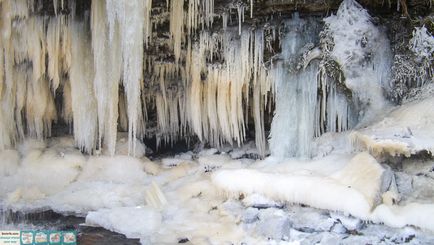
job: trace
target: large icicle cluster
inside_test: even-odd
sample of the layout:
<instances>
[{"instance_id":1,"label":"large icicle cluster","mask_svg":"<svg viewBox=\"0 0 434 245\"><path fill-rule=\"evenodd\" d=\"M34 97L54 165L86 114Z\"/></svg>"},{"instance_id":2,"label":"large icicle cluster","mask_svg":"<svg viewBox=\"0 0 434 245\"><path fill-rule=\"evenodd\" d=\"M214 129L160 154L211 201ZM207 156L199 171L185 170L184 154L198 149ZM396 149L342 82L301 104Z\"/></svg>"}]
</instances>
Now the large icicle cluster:
<instances>
[{"instance_id":1,"label":"large icicle cluster","mask_svg":"<svg viewBox=\"0 0 434 245\"><path fill-rule=\"evenodd\" d=\"M156 108L158 125L157 142L173 142L178 138L193 134L217 147L225 142L241 144L245 140L249 97L253 87L255 108L253 112L258 133L257 139L261 154L265 155L265 137L263 121L264 102L270 87L263 67L263 31L244 30L241 38L232 31L214 35L206 30L212 26L214 19L214 1L189 0L184 12L184 1L170 1L170 38L175 60L174 64L145 57L145 49L152 40L151 1L92 1L89 23L86 18L74 18L75 5L70 1L71 16L60 14L58 1L53 1L56 16L45 18L34 15L32 6L25 0L1 2L2 24L0 87L2 117L0 123L1 137L0 148L10 147L27 135L41 139L50 135L52 121L58 118L73 127L76 144L82 150L91 153L100 148L111 155L115 154L117 128L129 131L129 149L134 154L136 138L144 136L148 108ZM208 65L216 55L223 62L219 65ZM60 95L60 104L56 106L53 99ZM223 53L219 57L216 53L218 49ZM154 93L155 84L160 92ZM199 36L197 42L190 37ZM61 9L65 7L62 0Z\"/></svg>"},{"instance_id":2,"label":"large icicle cluster","mask_svg":"<svg viewBox=\"0 0 434 245\"><path fill-rule=\"evenodd\" d=\"M309 42L313 42L314 33L308 31L306 21L302 20L296 15L293 19L286 22L285 26L288 30L282 40L282 55L283 61L274 68L273 78L276 88L276 109L271 128L270 150L273 155L282 157L295 156L310 156L310 143L314 136L315 114L315 109L317 105L317 65L312 64L305 69L299 72L293 72L288 68L297 57L305 44Z\"/></svg>"},{"instance_id":3,"label":"large icicle cluster","mask_svg":"<svg viewBox=\"0 0 434 245\"><path fill-rule=\"evenodd\" d=\"M319 35L322 39L318 40L318 28L314 21L300 19L297 14L291 20L285 22L286 32L281 40L282 44L281 60L273 67L271 75L275 85L276 101L275 113L271 127L270 140L270 150L273 155L281 157L310 157L312 153L311 145L314 138L326 132L339 132L344 131L354 126L356 121L352 104L351 97L345 94L347 89L341 89L344 78L336 61L330 58L329 49L331 40L326 36ZM320 48L312 48L314 44L319 42ZM315 61L316 58L322 58L319 62Z\"/></svg>"},{"instance_id":4,"label":"large icicle cluster","mask_svg":"<svg viewBox=\"0 0 434 245\"><path fill-rule=\"evenodd\" d=\"M134 156L136 138L137 134L143 134L144 130L144 126L141 119L143 118L140 90L141 91L143 76L143 66L144 44L150 34L144 32L150 20L144 17L150 18L149 14L145 15L145 13L149 13L151 7L149 1L143 1L139 0L129 1L107 1L107 6L108 13L107 17L109 25L110 40L113 39L116 28L119 28L119 33L122 62L122 72L123 83L127 100L128 125L129 147Z\"/></svg>"},{"instance_id":5,"label":"large icicle cluster","mask_svg":"<svg viewBox=\"0 0 434 245\"><path fill-rule=\"evenodd\" d=\"M151 0L120 0L92 1L90 12L76 17L75 1L61 2L54 1L55 16L37 16L32 4L25 0L5 0L1 3L0 96L1 109L0 128L0 149L11 147L18 141L28 136L40 139L50 136L52 123L57 120L73 129L76 146L89 153L115 154L117 131L128 131L128 150L134 155L136 141L154 135L158 146L194 136L216 148L226 144L240 146L250 135L248 131L254 127L257 150L260 156L265 156L267 151L267 138L265 118L275 109L269 142L272 154L280 156L311 156L310 144L313 138L327 132L339 132L352 128L357 120L353 107L361 101L362 109L381 108L383 102L382 89L387 88L390 54L387 40L378 28L373 25L367 12L353 0L344 1L337 14L325 19L326 27L318 39L320 28L317 21L295 17L280 24L273 21L249 26L243 24L245 10L249 9L252 17L253 3L234 2L218 14L214 13L214 0L167 1L165 7L158 6L153 9ZM166 33L153 31L164 26L168 29ZM419 50L420 45L415 40L413 48ZM146 124L153 119L156 123Z\"/></svg>"},{"instance_id":6,"label":"large icicle cluster","mask_svg":"<svg viewBox=\"0 0 434 245\"><path fill-rule=\"evenodd\" d=\"M95 148L97 140L97 100L95 96L93 82L94 65L93 64L93 57L91 52L90 37L88 32L84 32L85 28L84 23L74 23L71 27L73 31L72 40L72 63L70 71L71 97L71 101L73 117L74 133L75 141L80 148L88 152L92 152Z\"/></svg>"},{"instance_id":7,"label":"large icicle cluster","mask_svg":"<svg viewBox=\"0 0 434 245\"><path fill-rule=\"evenodd\" d=\"M27 135L40 139L51 135L51 122L57 119L57 112L54 103L54 95L63 78L62 70L67 69L71 63L69 30L66 24L67 20L60 16L54 17L48 21L40 17L31 16L29 2L24 0L15 1L1 1L1 26L0 53L0 149L12 146Z\"/></svg>"}]
</instances>

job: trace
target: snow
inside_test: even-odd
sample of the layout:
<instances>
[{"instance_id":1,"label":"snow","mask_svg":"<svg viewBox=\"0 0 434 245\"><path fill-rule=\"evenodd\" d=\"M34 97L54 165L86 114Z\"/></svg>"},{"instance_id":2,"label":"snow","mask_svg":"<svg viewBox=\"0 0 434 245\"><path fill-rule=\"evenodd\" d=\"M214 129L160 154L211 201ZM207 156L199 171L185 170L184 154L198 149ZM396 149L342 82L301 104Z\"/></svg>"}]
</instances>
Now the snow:
<instances>
[{"instance_id":1,"label":"snow","mask_svg":"<svg viewBox=\"0 0 434 245\"><path fill-rule=\"evenodd\" d=\"M313 172L302 171L292 174L264 173L254 169L223 170L216 172L212 177L213 183L223 190L229 193L245 193L250 194L255 193L259 193L275 200L279 200L294 203L301 203L314 207L345 212L361 218L367 218L371 209L374 207L375 201L379 191L381 182L382 169L374 159L364 152L354 158L341 170L333 175L327 176L323 176Z\"/></svg>"},{"instance_id":2,"label":"snow","mask_svg":"<svg viewBox=\"0 0 434 245\"><path fill-rule=\"evenodd\" d=\"M433 231L432 224L424 219L433 209L429 196L425 196L424 203L420 202L421 195L431 187L425 185L417 185L419 195L401 193L405 198L402 204L381 204L380 196L384 169L370 154L331 153L327 156L310 160L288 159L284 161L272 157L254 162L231 158L229 154L219 152L214 149L206 149L197 153L188 153L152 161L144 157L140 159L125 155L107 156L84 156L74 148L74 140L70 137L49 139L45 144L30 139L20 146L20 151L7 150L1 153L8 161L3 170L4 176L0 180L1 207L25 211L52 209L61 213L86 216L86 225L97 225L133 238L140 238L143 244L172 243L187 237L191 242L205 243L245 242L249 244L267 244L267 239L271 238L270 242L324 241L336 242L342 239L347 230L368 230L361 220L368 220L394 227L404 227L411 225ZM432 164L427 163L404 169L413 176L415 183L424 183L415 175L423 171L429 171ZM377 233L369 233L359 239L378 241ZM46 173L56 173L47 180ZM311 206L311 208L301 207L297 203ZM425 234L416 239L424 239ZM391 230L385 233L394 234Z\"/></svg>"},{"instance_id":3,"label":"snow","mask_svg":"<svg viewBox=\"0 0 434 245\"><path fill-rule=\"evenodd\" d=\"M434 204L411 203L401 206L389 206L384 204L377 207L374 211L371 218L375 222L381 222L389 226L394 227L401 228L407 225L411 225L425 229L433 231L434 229L434 222L427 218L434 214Z\"/></svg>"},{"instance_id":4,"label":"snow","mask_svg":"<svg viewBox=\"0 0 434 245\"><path fill-rule=\"evenodd\" d=\"M0 160L1 158L3 162L4 163L0 165L0 176L4 177L5 176L10 176L16 174L17 171L19 166L18 167L19 161L19 154L17 151L13 150L5 150L0 152Z\"/></svg>"},{"instance_id":5,"label":"snow","mask_svg":"<svg viewBox=\"0 0 434 245\"><path fill-rule=\"evenodd\" d=\"M434 136L434 112L432 108L434 105L434 98L429 97L425 99L413 101L393 110L378 122L368 127L354 131L351 136L355 145L367 149L375 155L379 155L384 154L393 156L402 155L409 157L422 151L434 152L433 138Z\"/></svg>"},{"instance_id":6,"label":"snow","mask_svg":"<svg viewBox=\"0 0 434 245\"><path fill-rule=\"evenodd\" d=\"M86 218L86 224L104 227L108 230L124 234L128 238L140 238L152 235L153 233L158 231L162 222L162 218L160 213L152 208L145 206L139 206L137 207L122 207L110 209L101 209L97 211L89 212Z\"/></svg>"}]
</instances>

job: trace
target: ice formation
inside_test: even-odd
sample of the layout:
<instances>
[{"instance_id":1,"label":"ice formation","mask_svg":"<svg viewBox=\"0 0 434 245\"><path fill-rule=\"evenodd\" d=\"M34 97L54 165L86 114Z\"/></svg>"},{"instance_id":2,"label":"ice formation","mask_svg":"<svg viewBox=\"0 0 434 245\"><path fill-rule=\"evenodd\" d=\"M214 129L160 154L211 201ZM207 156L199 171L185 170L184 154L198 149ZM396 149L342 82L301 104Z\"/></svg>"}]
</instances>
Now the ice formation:
<instances>
[{"instance_id":1,"label":"ice formation","mask_svg":"<svg viewBox=\"0 0 434 245\"><path fill-rule=\"evenodd\" d=\"M282 48L283 64L277 65L274 71L273 75L276 93L276 109L271 128L270 139L270 148L273 155L285 157L296 156L310 156L310 151L309 147L314 136L315 122L315 111L317 104L317 66L312 64L302 71L298 73L290 73L288 68L296 58L297 54L306 43L313 42L312 38L314 34L307 32L305 21L296 17L285 24L289 31L282 40ZM285 120L282 118L291 118L294 120Z\"/></svg>"},{"instance_id":2,"label":"ice formation","mask_svg":"<svg viewBox=\"0 0 434 245\"><path fill-rule=\"evenodd\" d=\"M373 116L368 114L375 114L387 105L383 95L383 90L390 89L388 84L392 59L392 54L389 46L389 42L383 31L374 25L369 14L360 4L353 0L345 0L341 5L336 14L324 19L325 23L325 35L331 37L333 44L328 53L342 68L343 73L345 77L345 86L351 90L354 96L370 108L363 111L367 120L371 120Z\"/></svg>"},{"instance_id":3,"label":"ice formation","mask_svg":"<svg viewBox=\"0 0 434 245\"><path fill-rule=\"evenodd\" d=\"M323 27L318 17L282 16L251 25L255 1L233 1L225 10L215 9L214 0L168 0L164 6L152 7L152 0L92 0L89 13L76 14L75 1L53 1L54 14L42 16L28 0L0 0L0 196L0 207L23 211L45 210L86 215L86 222L141 239L142 243L189 241L193 243L267 243L269 238L284 239L291 227L291 238L297 236L296 225L292 229L286 216L293 203L334 211L320 227L345 232L353 227L346 219L363 219L395 227L414 226L434 231L434 223L424 220L418 210L433 214L432 185L432 166L418 173L394 172L379 163L381 158L434 153L434 123L432 85L433 38L424 26L416 28L408 46L419 68L402 79L424 92L396 108L391 108L383 95L393 89L389 79L392 57L389 42L381 27L374 24L367 11L354 0L344 0L336 14L325 18ZM200 140L195 152L151 161L145 157L149 149L142 143L145 137L155 137L157 147L174 144L179 140ZM67 125L71 137L51 138L52 126ZM402 183L406 177L419 184L409 187ZM265 158L269 152L271 157L258 161L245 157ZM317 209L311 217L324 216ZM354 217L333 218L343 213ZM158 30L163 26L167 27L166 34Z\"/></svg>"},{"instance_id":4,"label":"ice formation","mask_svg":"<svg viewBox=\"0 0 434 245\"><path fill-rule=\"evenodd\" d=\"M83 150L87 152L94 152L98 136L97 125L98 122L95 116L97 113L97 100L95 96L93 83L93 71L94 73L93 58L91 52L90 38L86 33L81 31L81 29L85 28L83 23L79 24L74 23L70 26L73 30L71 49L72 57L72 63L70 71L71 97L71 101L73 117L74 135L77 145Z\"/></svg>"},{"instance_id":5,"label":"ice formation","mask_svg":"<svg viewBox=\"0 0 434 245\"><path fill-rule=\"evenodd\" d=\"M237 11L238 27L228 27L227 12L222 13L224 32L211 31L216 16L213 1L190 0L185 7L182 1L168 1L169 26L169 44L174 60L158 60L146 50L154 36L151 17L152 1L92 1L89 20L78 16L71 18L58 14L46 21L34 14L25 1L3 1L3 33L2 41L5 71L1 72L2 110L4 115L0 127L2 132L1 149L12 147L26 136L42 139L50 135L52 123L57 120L68 123L71 127L78 147L89 153L100 152L111 155L115 154L117 130L129 130L129 152L134 155L136 142L149 135L146 131L149 111L157 111L157 145L174 143L179 139L195 135L201 141L220 147L226 143L239 146L245 142L250 119L254 125L256 145L260 156L265 157L268 147L264 119L272 110L275 101L276 108L269 141L272 155L311 157L310 144L314 138L326 132L339 132L352 128L357 120L353 108L358 102L350 99L346 92L337 88L342 81L364 104L374 93L377 100L387 74L388 42L370 21L366 11L353 1L344 1L337 15L326 18L326 36L334 43L334 49L324 44L321 49L310 46L318 43L319 26L305 31L309 25L318 26L315 22L294 17L286 21L282 30L265 25L254 28L242 25L245 7L253 11L253 0L248 7L241 2L228 7ZM343 69L346 78L330 76L324 57L333 57ZM264 54L273 50L272 44L279 39L282 52L276 56L280 60L267 64ZM342 47L342 42L353 42L361 30L366 36L355 46ZM359 54L352 63L345 63L345 48ZM356 92L369 80L375 93ZM346 23L353 36L342 36L340 22ZM360 70L374 66L370 79L360 75ZM379 53L359 66L368 52ZM57 105L53 102L60 92L63 105ZM35 104L23 100L32 100L41 101ZM359 75L353 79L348 73ZM347 20L351 14L355 20ZM292 122L283 118L293 118ZM77 33L80 28L85 32Z\"/></svg>"}]
</instances>

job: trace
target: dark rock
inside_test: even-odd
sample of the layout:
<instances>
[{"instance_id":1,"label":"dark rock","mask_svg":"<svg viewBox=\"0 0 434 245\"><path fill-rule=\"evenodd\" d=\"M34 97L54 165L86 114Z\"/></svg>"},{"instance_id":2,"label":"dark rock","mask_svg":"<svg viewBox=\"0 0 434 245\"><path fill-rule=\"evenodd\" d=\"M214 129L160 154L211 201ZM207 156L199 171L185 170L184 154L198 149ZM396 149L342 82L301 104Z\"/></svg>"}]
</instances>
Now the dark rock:
<instances>
[{"instance_id":1,"label":"dark rock","mask_svg":"<svg viewBox=\"0 0 434 245\"><path fill-rule=\"evenodd\" d=\"M180 238L178 241L179 244L185 243L189 242L189 239L187 238Z\"/></svg>"}]
</instances>

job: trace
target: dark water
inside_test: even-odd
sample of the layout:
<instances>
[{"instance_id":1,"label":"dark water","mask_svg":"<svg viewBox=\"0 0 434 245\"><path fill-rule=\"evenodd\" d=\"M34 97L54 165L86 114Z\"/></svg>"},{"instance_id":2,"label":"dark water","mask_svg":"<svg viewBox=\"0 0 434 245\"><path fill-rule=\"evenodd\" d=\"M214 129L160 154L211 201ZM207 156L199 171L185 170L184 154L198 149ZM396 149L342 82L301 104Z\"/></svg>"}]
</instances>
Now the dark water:
<instances>
[{"instance_id":1,"label":"dark water","mask_svg":"<svg viewBox=\"0 0 434 245\"><path fill-rule=\"evenodd\" d=\"M0 230L55 230L59 231L74 230L77 232L78 238L78 244L89 245L99 245L116 244L133 245L140 244L139 239L127 239L124 235L117 233L98 227L91 227L79 225L85 223L85 217L67 216L50 211L39 212L35 213L24 213L0 210Z\"/></svg>"}]
</instances>

